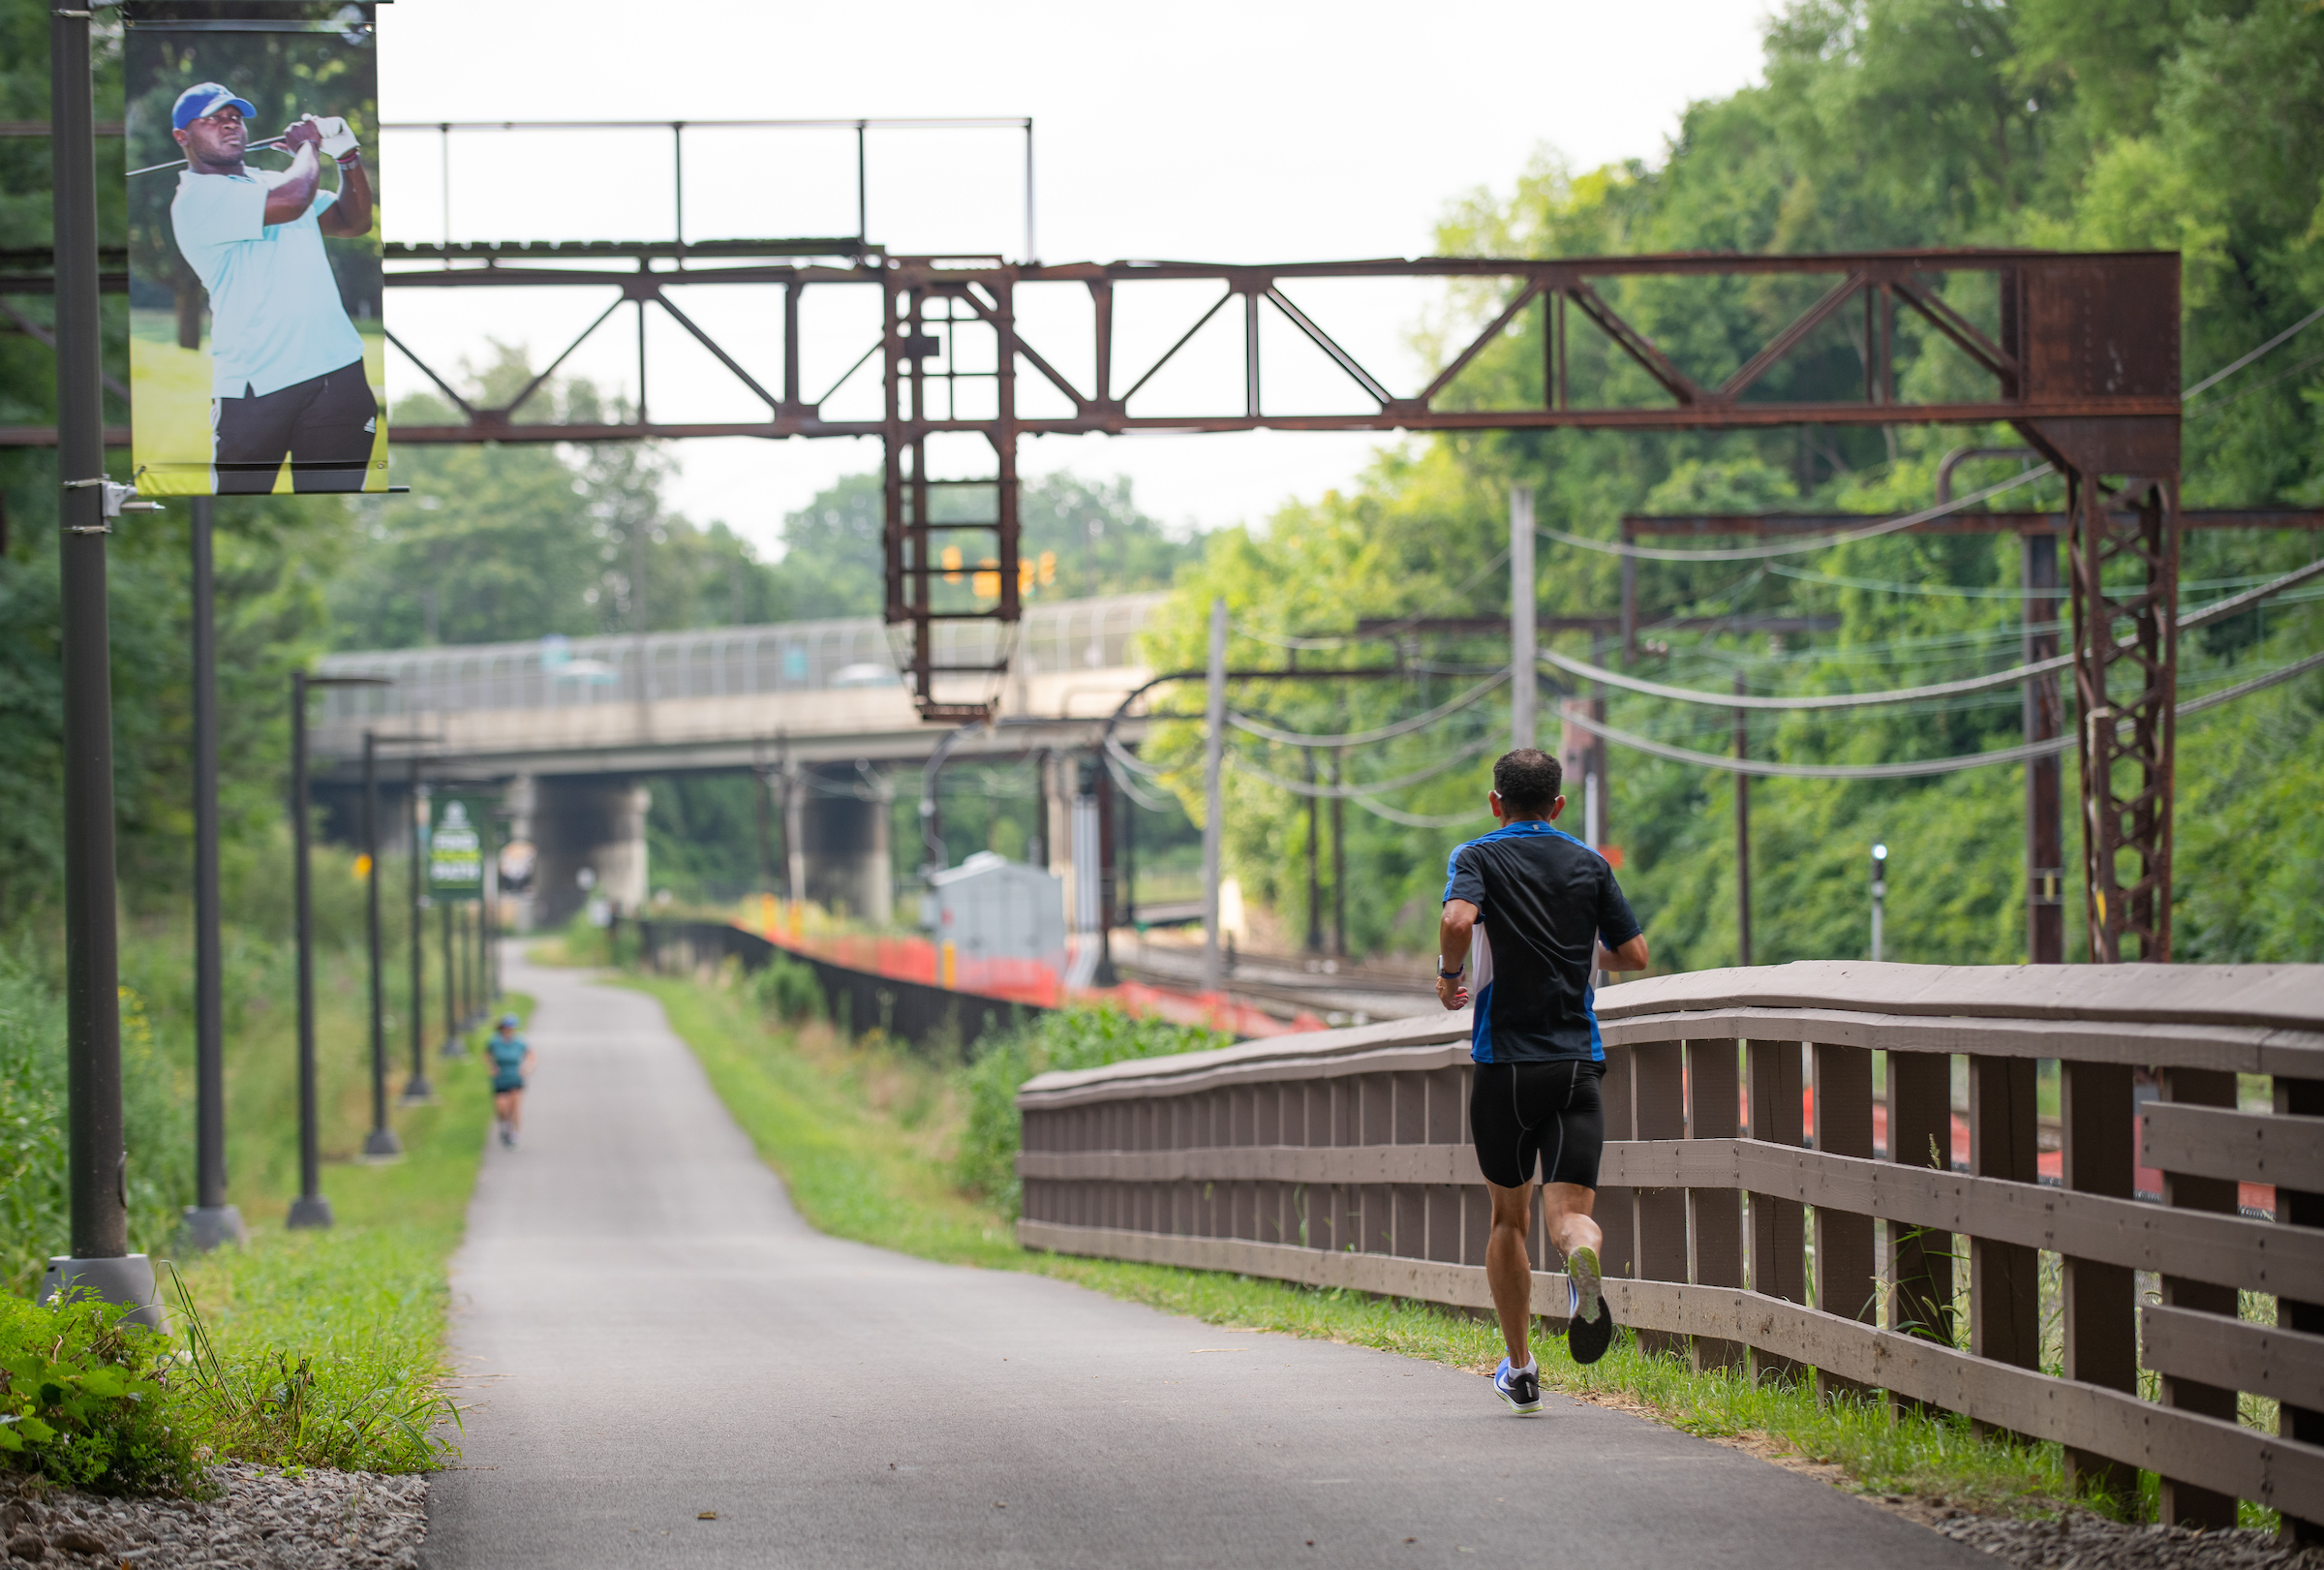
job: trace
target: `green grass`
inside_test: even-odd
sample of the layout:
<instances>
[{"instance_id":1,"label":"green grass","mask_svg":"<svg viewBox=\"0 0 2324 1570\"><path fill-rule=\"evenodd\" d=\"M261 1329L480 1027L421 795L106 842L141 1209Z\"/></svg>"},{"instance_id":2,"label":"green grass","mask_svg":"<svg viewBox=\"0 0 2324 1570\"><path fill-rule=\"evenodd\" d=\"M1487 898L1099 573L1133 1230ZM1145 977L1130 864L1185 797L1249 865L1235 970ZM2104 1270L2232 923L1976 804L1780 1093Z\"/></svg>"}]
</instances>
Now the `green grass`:
<instances>
[{"instance_id":1,"label":"green grass","mask_svg":"<svg viewBox=\"0 0 2324 1570\"><path fill-rule=\"evenodd\" d=\"M1024 1251L1002 1213L954 1187L953 1153L966 1114L962 1073L875 1039L849 1045L824 1028L770 1029L741 991L652 976L627 981L657 999L765 1160L784 1178L802 1214L820 1230L948 1263L1035 1272L1210 1323L1334 1340L1487 1372L1502 1354L1498 1330L1487 1320L1429 1305L1221 1274ZM1975 1435L1965 1418L1892 1417L1884 1403L1851 1400L1819 1405L1810 1385L1755 1382L1735 1372L1697 1372L1674 1357L1647 1355L1626 1335L1600 1364L1585 1370L1565 1357L1562 1340L1542 1339L1537 1349L1546 1387L1649 1414L1695 1434L1839 1468L1850 1488L1987 1511L2050 1512L2072 1495L2057 1445L2016 1447Z\"/></svg>"},{"instance_id":2,"label":"green grass","mask_svg":"<svg viewBox=\"0 0 2324 1570\"><path fill-rule=\"evenodd\" d=\"M397 1120L406 1155L387 1164L329 1163L321 1177L336 1221L329 1231L288 1231L281 1222L288 1194L260 1197L249 1245L179 1263L183 1292L167 1292L189 1340L205 1332L216 1352L205 1382L217 1454L280 1464L314 1464L385 1471L427 1470L456 1452L456 1435L439 1425L456 1415L443 1392L447 1256L458 1244L490 1120L490 1102L478 1030L467 1060L437 1059L429 1067L438 1102L402 1110ZM518 996L503 1003L529 1018L533 1000Z\"/></svg>"}]
</instances>

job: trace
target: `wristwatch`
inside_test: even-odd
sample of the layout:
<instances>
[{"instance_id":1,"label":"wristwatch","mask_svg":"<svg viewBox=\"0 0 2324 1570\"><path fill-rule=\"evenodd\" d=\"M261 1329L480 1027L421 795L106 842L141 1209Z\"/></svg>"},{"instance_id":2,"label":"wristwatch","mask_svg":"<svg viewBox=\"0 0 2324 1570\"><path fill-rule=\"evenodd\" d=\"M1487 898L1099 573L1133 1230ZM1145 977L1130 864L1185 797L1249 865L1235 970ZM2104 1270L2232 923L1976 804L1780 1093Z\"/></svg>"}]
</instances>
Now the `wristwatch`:
<instances>
[{"instance_id":1,"label":"wristwatch","mask_svg":"<svg viewBox=\"0 0 2324 1570\"><path fill-rule=\"evenodd\" d=\"M1439 979L1457 979L1463 974L1463 970L1458 969L1452 970L1445 970L1440 969L1437 972Z\"/></svg>"}]
</instances>

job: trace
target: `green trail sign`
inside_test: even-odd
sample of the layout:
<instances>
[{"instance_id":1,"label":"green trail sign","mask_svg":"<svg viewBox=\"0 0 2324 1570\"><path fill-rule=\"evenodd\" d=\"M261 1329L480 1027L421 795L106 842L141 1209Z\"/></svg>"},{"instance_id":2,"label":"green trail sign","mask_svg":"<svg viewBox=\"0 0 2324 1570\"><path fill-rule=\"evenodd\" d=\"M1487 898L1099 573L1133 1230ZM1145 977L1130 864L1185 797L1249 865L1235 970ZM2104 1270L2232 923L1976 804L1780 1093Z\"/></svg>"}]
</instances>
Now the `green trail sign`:
<instances>
[{"instance_id":1,"label":"green trail sign","mask_svg":"<svg viewBox=\"0 0 2324 1570\"><path fill-rule=\"evenodd\" d=\"M436 901L474 901L482 898L484 877L484 855L481 805L459 798L440 798L435 818L427 840L429 895Z\"/></svg>"}]
</instances>

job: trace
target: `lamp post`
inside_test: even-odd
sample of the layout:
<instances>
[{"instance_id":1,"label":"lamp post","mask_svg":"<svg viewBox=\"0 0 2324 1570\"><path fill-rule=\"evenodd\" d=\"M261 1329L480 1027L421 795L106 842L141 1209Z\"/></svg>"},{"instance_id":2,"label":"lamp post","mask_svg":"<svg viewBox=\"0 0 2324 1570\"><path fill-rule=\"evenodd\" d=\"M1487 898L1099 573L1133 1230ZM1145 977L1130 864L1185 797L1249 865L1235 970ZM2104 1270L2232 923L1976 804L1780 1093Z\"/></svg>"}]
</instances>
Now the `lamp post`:
<instances>
[{"instance_id":1,"label":"lamp post","mask_svg":"<svg viewBox=\"0 0 2324 1570\"><path fill-rule=\"evenodd\" d=\"M248 1231L237 1208L228 1202L223 1075L222 957L220 932L220 834L217 792L218 730L213 553L214 499L196 496L190 509L195 856L195 921L197 1204L184 1210L184 1241L196 1251L206 1251L226 1242L243 1243Z\"/></svg>"},{"instance_id":2,"label":"lamp post","mask_svg":"<svg viewBox=\"0 0 2324 1570\"><path fill-rule=\"evenodd\" d=\"M1883 953L1883 911L1886 883L1888 849L1884 843L1876 843L1872 847L1871 959L1880 963Z\"/></svg>"},{"instance_id":3,"label":"lamp post","mask_svg":"<svg viewBox=\"0 0 2324 1570\"><path fill-rule=\"evenodd\" d=\"M331 1207L320 1190L313 977L308 756L306 721L308 693L313 688L388 685L384 677L311 675L302 668L291 672L290 696L291 754L290 807L293 826L301 1191L290 1207L287 1224L292 1228L328 1228L332 1223Z\"/></svg>"},{"instance_id":4,"label":"lamp post","mask_svg":"<svg viewBox=\"0 0 2324 1570\"><path fill-rule=\"evenodd\" d=\"M423 792L420 759L415 753L408 761L409 872L408 876L410 997L409 1033L412 1067L402 1097L407 1106L434 1100L434 1093L425 1071L425 954L424 893L421 815Z\"/></svg>"},{"instance_id":5,"label":"lamp post","mask_svg":"<svg viewBox=\"0 0 2324 1570\"><path fill-rule=\"evenodd\" d=\"M366 913L369 989L373 1124L364 1147L365 1159L377 1161L400 1157L404 1150L387 1118L387 1069L383 1013L383 977L381 920L378 817L377 733L368 727L363 734L363 785L362 823L367 908Z\"/></svg>"}]
</instances>

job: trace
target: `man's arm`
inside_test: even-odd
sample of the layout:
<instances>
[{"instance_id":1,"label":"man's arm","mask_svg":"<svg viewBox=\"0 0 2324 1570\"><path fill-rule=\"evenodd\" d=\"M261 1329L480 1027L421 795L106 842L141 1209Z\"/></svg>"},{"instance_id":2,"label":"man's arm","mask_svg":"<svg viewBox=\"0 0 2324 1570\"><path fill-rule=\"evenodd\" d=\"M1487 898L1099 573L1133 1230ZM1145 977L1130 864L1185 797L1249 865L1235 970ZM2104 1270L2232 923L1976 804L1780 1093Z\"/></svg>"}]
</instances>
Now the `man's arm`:
<instances>
[{"instance_id":1,"label":"man's arm","mask_svg":"<svg viewBox=\"0 0 2324 1570\"><path fill-rule=\"evenodd\" d=\"M308 120L293 123L285 133L284 144L294 149L292 164L286 178L269 191L264 211L264 223L270 226L290 223L305 215L312 204L319 181L320 169L317 149L320 134Z\"/></svg>"},{"instance_id":2,"label":"man's arm","mask_svg":"<svg viewBox=\"0 0 2324 1570\"><path fill-rule=\"evenodd\" d=\"M1459 971L1470 950L1474 928L1481 913L1479 907L1465 900L1453 899L1445 903L1441 919L1436 987L1439 1000L1448 1010L1457 1010L1469 1001L1469 994L1458 975L1448 976L1442 973L1447 970Z\"/></svg>"},{"instance_id":3,"label":"man's arm","mask_svg":"<svg viewBox=\"0 0 2324 1570\"><path fill-rule=\"evenodd\" d=\"M1649 964L1647 940L1642 931L1616 948L1609 950L1601 942L1594 945L1594 967L1600 970L1612 971L1644 970Z\"/></svg>"},{"instance_id":4,"label":"man's arm","mask_svg":"<svg viewBox=\"0 0 2324 1570\"><path fill-rule=\"evenodd\" d=\"M337 160L340 172L338 200L319 220L320 230L326 235L349 237L367 234L373 222L374 198L356 141L343 118L334 117L319 123L324 150Z\"/></svg>"}]
</instances>

